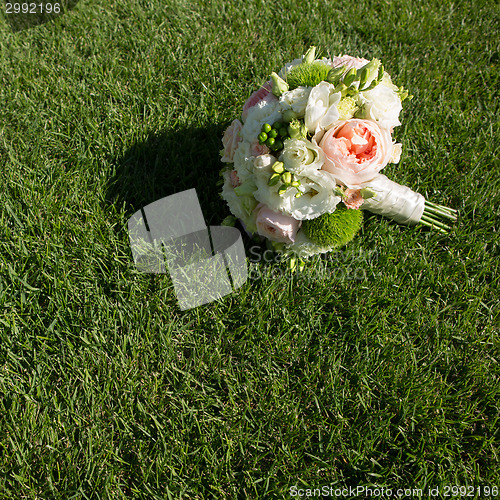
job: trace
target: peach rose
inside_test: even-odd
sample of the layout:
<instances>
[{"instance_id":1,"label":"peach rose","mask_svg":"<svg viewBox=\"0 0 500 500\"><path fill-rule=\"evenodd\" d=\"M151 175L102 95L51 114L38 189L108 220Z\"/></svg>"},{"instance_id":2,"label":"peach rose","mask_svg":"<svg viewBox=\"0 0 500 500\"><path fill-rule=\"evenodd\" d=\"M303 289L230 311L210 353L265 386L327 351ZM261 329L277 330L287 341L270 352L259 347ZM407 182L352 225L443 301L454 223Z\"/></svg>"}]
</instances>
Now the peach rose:
<instances>
[{"instance_id":1,"label":"peach rose","mask_svg":"<svg viewBox=\"0 0 500 500\"><path fill-rule=\"evenodd\" d=\"M355 187L374 178L390 161L392 156L394 146L389 130L381 129L375 122L359 119L349 119L341 122L336 126L328 130L321 139L319 145L323 151L325 159L322 169L332 174L337 181L349 187Z\"/></svg>"},{"instance_id":2,"label":"peach rose","mask_svg":"<svg viewBox=\"0 0 500 500\"><path fill-rule=\"evenodd\" d=\"M223 137L222 141L224 148L223 153L224 153L220 161L229 163L233 162L235 152L237 148L239 143L242 139L239 134L243 126L239 120L234 120L231 124L226 130Z\"/></svg>"},{"instance_id":3,"label":"peach rose","mask_svg":"<svg viewBox=\"0 0 500 500\"><path fill-rule=\"evenodd\" d=\"M273 241L289 244L293 243L295 241L295 237L300 226L300 222L292 217L270 210L266 205L260 204L256 207L258 211L256 219L257 233Z\"/></svg>"}]
</instances>

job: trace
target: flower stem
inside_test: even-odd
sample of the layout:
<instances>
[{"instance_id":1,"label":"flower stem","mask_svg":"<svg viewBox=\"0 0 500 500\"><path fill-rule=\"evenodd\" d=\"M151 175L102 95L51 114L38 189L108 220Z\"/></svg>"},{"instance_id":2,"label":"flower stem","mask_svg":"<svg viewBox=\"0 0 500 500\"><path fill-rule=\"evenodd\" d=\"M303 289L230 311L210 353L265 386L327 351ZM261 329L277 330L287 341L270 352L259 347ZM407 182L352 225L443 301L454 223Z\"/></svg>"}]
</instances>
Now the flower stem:
<instances>
[{"instance_id":1,"label":"flower stem","mask_svg":"<svg viewBox=\"0 0 500 500\"><path fill-rule=\"evenodd\" d=\"M421 219L419 222L419 224L435 229L442 233L447 234L447 231L443 229L436 227L435 224L428 222L425 220Z\"/></svg>"},{"instance_id":2,"label":"flower stem","mask_svg":"<svg viewBox=\"0 0 500 500\"><path fill-rule=\"evenodd\" d=\"M422 215L421 221L422 220L423 220L427 222L445 230L449 230L451 228L445 224L444 224L441 222L436 218L426 215Z\"/></svg>"},{"instance_id":3,"label":"flower stem","mask_svg":"<svg viewBox=\"0 0 500 500\"><path fill-rule=\"evenodd\" d=\"M455 221L457 217L456 216L456 215L450 213L433 207L427 206L425 206L424 213L431 214L435 214L435 215Z\"/></svg>"},{"instance_id":4,"label":"flower stem","mask_svg":"<svg viewBox=\"0 0 500 500\"><path fill-rule=\"evenodd\" d=\"M427 200L425 200L425 204L431 207L444 210L448 212L456 213L459 212L455 209L441 205L433 203Z\"/></svg>"},{"instance_id":5,"label":"flower stem","mask_svg":"<svg viewBox=\"0 0 500 500\"><path fill-rule=\"evenodd\" d=\"M451 228L443 222L453 221L453 222L457 220L457 210L430 202L426 200L423 213L421 218L420 223L424 225L438 230L443 233L447 233Z\"/></svg>"}]
</instances>

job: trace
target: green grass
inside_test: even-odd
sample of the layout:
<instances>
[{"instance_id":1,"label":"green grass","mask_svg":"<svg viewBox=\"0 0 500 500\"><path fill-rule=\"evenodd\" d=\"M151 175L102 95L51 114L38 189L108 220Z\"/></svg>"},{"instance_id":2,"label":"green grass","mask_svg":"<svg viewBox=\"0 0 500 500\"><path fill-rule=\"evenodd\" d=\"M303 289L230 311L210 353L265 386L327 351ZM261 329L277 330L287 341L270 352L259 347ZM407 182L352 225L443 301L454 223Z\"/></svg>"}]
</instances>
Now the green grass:
<instances>
[{"instance_id":1,"label":"green grass","mask_svg":"<svg viewBox=\"0 0 500 500\"><path fill-rule=\"evenodd\" d=\"M442 488L446 485L499 485L499 223L500 209L499 52L500 12L495 2L438 0L269 2L253 1L82 1L53 21L18 31L0 19L0 499L241 498L288 498L291 485L309 488L331 485ZM127 218L147 203L185 189L196 188L208 223L216 226L229 212L217 193L220 140L225 127L237 116L246 97L285 63L303 53L312 44L328 55L345 54L381 59L394 80L416 97L406 105L396 137L404 146L400 165L388 167L384 173L439 203L459 209L459 220L447 237L423 228L405 228L376 216L367 216L361 233L346 248L292 276L283 264L250 263L252 278L237 292L216 302L181 313L169 277L140 274L134 269L127 232Z\"/></svg>"}]
</instances>

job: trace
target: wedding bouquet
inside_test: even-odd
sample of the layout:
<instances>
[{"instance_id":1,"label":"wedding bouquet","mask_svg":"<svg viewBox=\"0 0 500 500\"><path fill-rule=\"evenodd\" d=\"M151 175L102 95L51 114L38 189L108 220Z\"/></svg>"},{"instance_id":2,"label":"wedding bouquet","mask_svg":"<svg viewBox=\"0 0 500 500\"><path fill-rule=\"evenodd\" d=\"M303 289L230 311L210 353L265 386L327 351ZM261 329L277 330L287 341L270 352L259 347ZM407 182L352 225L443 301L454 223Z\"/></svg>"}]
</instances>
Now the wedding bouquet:
<instances>
[{"instance_id":1,"label":"wedding bouquet","mask_svg":"<svg viewBox=\"0 0 500 500\"><path fill-rule=\"evenodd\" d=\"M316 59L314 46L304 56L287 64L277 73L272 73L270 79L245 102L240 119L234 120L224 133L222 160L226 165L221 172L223 179L222 195L234 217L240 220L247 232L259 234L271 241L276 250L304 257L327 252L344 245L354 237L362 223L362 209L388 217L402 224L424 224L444 232L449 228L445 222L456 219L456 210L429 202L421 195L392 181L380 172L388 163L399 163L402 146L392 139L393 128L401 124L399 118L403 101L410 96L405 89L395 85L379 60L368 60L347 56Z\"/></svg>"}]
</instances>

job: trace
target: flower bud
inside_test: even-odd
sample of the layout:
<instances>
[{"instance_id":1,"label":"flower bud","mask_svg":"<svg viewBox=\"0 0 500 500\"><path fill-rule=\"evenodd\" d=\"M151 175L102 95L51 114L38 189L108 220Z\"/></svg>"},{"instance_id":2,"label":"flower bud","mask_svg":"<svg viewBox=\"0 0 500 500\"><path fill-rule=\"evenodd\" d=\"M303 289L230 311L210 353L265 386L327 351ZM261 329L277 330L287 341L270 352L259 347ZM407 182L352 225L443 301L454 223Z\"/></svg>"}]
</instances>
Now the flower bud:
<instances>
[{"instance_id":1,"label":"flower bud","mask_svg":"<svg viewBox=\"0 0 500 500\"><path fill-rule=\"evenodd\" d=\"M346 87L349 87L357 78L357 72L355 68L351 68L346 74L344 77L343 82Z\"/></svg>"},{"instance_id":2,"label":"flower bud","mask_svg":"<svg viewBox=\"0 0 500 500\"><path fill-rule=\"evenodd\" d=\"M274 172L280 174L284 172L284 163L282 162L276 161L271 167Z\"/></svg>"},{"instance_id":3,"label":"flower bud","mask_svg":"<svg viewBox=\"0 0 500 500\"><path fill-rule=\"evenodd\" d=\"M292 180L292 176L290 172L289 171L285 171L282 175L281 173L281 178L283 182L283 183L288 185L291 184Z\"/></svg>"},{"instance_id":4,"label":"flower bud","mask_svg":"<svg viewBox=\"0 0 500 500\"><path fill-rule=\"evenodd\" d=\"M347 87L343 82L339 82L336 86L332 93L335 93L339 92L344 93L346 89L347 91Z\"/></svg>"},{"instance_id":5,"label":"flower bud","mask_svg":"<svg viewBox=\"0 0 500 500\"><path fill-rule=\"evenodd\" d=\"M368 90L364 88L366 84L370 85L374 79L381 80L384 70L380 60L376 59L373 59L357 71L358 77L360 81L359 90ZM382 67L382 75L379 79L380 69Z\"/></svg>"},{"instance_id":6,"label":"flower bud","mask_svg":"<svg viewBox=\"0 0 500 500\"><path fill-rule=\"evenodd\" d=\"M384 73L384 66L381 64L379 68L377 79L379 82L383 79Z\"/></svg>"},{"instance_id":7,"label":"flower bud","mask_svg":"<svg viewBox=\"0 0 500 500\"><path fill-rule=\"evenodd\" d=\"M327 78L327 82L332 84L337 85L340 80L341 76L344 74L345 70L345 66L339 66L341 67L331 69L328 74Z\"/></svg>"},{"instance_id":8,"label":"flower bud","mask_svg":"<svg viewBox=\"0 0 500 500\"><path fill-rule=\"evenodd\" d=\"M340 197L343 198L344 196L344 192L342 188L338 186L336 186L333 191L335 195Z\"/></svg>"},{"instance_id":9,"label":"flower bud","mask_svg":"<svg viewBox=\"0 0 500 500\"><path fill-rule=\"evenodd\" d=\"M362 68L357 70L357 74L359 81L359 88L362 88L366 83L368 79L369 72L367 68L365 67Z\"/></svg>"},{"instance_id":10,"label":"flower bud","mask_svg":"<svg viewBox=\"0 0 500 500\"><path fill-rule=\"evenodd\" d=\"M270 178L268 182L269 187L270 186L272 186L276 185L280 178L280 174L278 173L274 173Z\"/></svg>"},{"instance_id":11,"label":"flower bud","mask_svg":"<svg viewBox=\"0 0 500 500\"><path fill-rule=\"evenodd\" d=\"M287 83L280 77L274 72L271 73L272 90L271 90L274 95L278 97L282 95L284 92L288 91L289 87Z\"/></svg>"},{"instance_id":12,"label":"flower bud","mask_svg":"<svg viewBox=\"0 0 500 500\"><path fill-rule=\"evenodd\" d=\"M402 103L405 99L411 100L413 97L413 96L408 94L410 93L402 86L400 86L398 90L396 92L399 96Z\"/></svg>"},{"instance_id":13,"label":"flower bud","mask_svg":"<svg viewBox=\"0 0 500 500\"><path fill-rule=\"evenodd\" d=\"M303 58L302 64L303 63L310 63L314 62L315 58L316 47L315 46L311 46L306 53Z\"/></svg>"}]
</instances>

